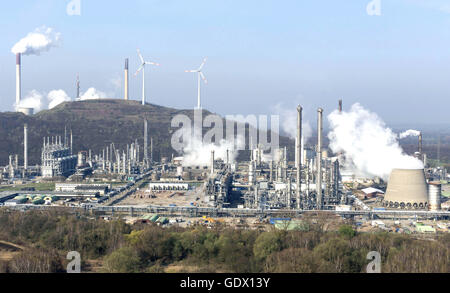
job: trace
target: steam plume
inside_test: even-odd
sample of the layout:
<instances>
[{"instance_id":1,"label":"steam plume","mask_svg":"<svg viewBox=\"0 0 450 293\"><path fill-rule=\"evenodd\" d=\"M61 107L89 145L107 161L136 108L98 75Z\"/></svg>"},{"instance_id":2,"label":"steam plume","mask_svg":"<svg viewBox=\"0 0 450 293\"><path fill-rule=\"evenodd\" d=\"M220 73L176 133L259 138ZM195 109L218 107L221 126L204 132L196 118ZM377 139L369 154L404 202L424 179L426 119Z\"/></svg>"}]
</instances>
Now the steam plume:
<instances>
[{"instance_id":1,"label":"steam plume","mask_svg":"<svg viewBox=\"0 0 450 293\"><path fill-rule=\"evenodd\" d=\"M26 97L19 102L19 104L14 104L16 111L20 108L33 108L35 113L39 111L43 108L43 95L37 91L33 90L28 93Z\"/></svg>"},{"instance_id":2,"label":"steam plume","mask_svg":"<svg viewBox=\"0 0 450 293\"><path fill-rule=\"evenodd\" d=\"M386 127L385 123L375 114L365 109L358 103L352 106L349 112L344 112L340 113L337 110L328 115L331 130L328 136L330 140L330 147L333 152L343 152L346 160L345 165L368 176L377 176L387 180L390 173L393 168L413 169L419 169L423 168L423 163L419 160L411 156L406 155L401 148L397 140L397 136L391 129Z\"/></svg>"},{"instance_id":3,"label":"steam plume","mask_svg":"<svg viewBox=\"0 0 450 293\"><path fill-rule=\"evenodd\" d=\"M67 94L65 91L60 89L61 90L53 90L48 94L47 98L49 101L48 109L51 109L62 103L67 101L71 101L71 99Z\"/></svg>"},{"instance_id":4,"label":"steam plume","mask_svg":"<svg viewBox=\"0 0 450 293\"><path fill-rule=\"evenodd\" d=\"M186 145L183 150L183 166L206 166L210 164L211 156L211 151L214 150L214 156L216 160L221 159L225 162L227 157L227 150L229 150L229 157L230 163L234 162L238 154L238 151L235 151L233 144L223 139L218 143L210 143L206 144L195 138L191 138L186 143Z\"/></svg>"},{"instance_id":5,"label":"steam plume","mask_svg":"<svg viewBox=\"0 0 450 293\"><path fill-rule=\"evenodd\" d=\"M33 108L35 114L41 110L46 108L51 109L64 102L72 101L73 99L62 89L57 90L53 90L47 93L49 94L39 92L38 90L33 90L23 99L22 99L18 105L14 105L15 109L22 108ZM94 88L89 88L80 98L80 100L84 100L101 99L108 97L105 93Z\"/></svg>"},{"instance_id":6,"label":"steam plume","mask_svg":"<svg viewBox=\"0 0 450 293\"><path fill-rule=\"evenodd\" d=\"M420 131L409 129L411 130L408 130L399 134L399 138L402 139L409 136L418 136L420 135Z\"/></svg>"},{"instance_id":7,"label":"steam plume","mask_svg":"<svg viewBox=\"0 0 450 293\"><path fill-rule=\"evenodd\" d=\"M55 47L59 45L60 37L60 33L55 32L52 28L50 28L43 26L38 28L33 32L28 33L28 35L23 38L12 47L11 52L15 54L20 53L23 55L40 55L40 53L45 52L50 50L50 48Z\"/></svg>"},{"instance_id":8,"label":"steam plume","mask_svg":"<svg viewBox=\"0 0 450 293\"><path fill-rule=\"evenodd\" d=\"M296 107L287 109L283 108L281 104L275 105L275 111L280 117L280 125L282 129L291 139L295 139L297 134L297 112ZM312 133L312 129L308 121L302 121L302 133L304 144L311 137Z\"/></svg>"},{"instance_id":9,"label":"steam plume","mask_svg":"<svg viewBox=\"0 0 450 293\"><path fill-rule=\"evenodd\" d=\"M81 95L80 100L88 100L99 99L103 99L107 98L107 95L103 92L91 87L85 93Z\"/></svg>"}]
</instances>

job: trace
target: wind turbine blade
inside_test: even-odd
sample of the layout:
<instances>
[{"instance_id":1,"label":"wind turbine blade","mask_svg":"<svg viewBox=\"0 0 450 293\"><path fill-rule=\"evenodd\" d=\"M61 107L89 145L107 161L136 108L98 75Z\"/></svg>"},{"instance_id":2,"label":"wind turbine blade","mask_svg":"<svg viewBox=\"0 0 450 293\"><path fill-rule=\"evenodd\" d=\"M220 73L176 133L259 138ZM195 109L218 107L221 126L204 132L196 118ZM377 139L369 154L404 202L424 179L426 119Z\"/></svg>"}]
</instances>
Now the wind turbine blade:
<instances>
[{"instance_id":1,"label":"wind turbine blade","mask_svg":"<svg viewBox=\"0 0 450 293\"><path fill-rule=\"evenodd\" d=\"M198 70L199 71L202 69L206 62L207 58L206 56L203 61Z\"/></svg>"},{"instance_id":2,"label":"wind turbine blade","mask_svg":"<svg viewBox=\"0 0 450 293\"><path fill-rule=\"evenodd\" d=\"M141 61L141 63L145 63L145 62L142 55L141 54L139 49L137 49L137 52L139 57Z\"/></svg>"},{"instance_id":3,"label":"wind turbine blade","mask_svg":"<svg viewBox=\"0 0 450 293\"><path fill-rule=\"evenodd\" d=\"M137 75L144 67L142 64L135 73L134 75L137 76Z\"/></svg>"},{"instance_id":4,"label":"wind turbine blade","mask_svg":"<svg viewBox=\"0 0 450 293\"><path fill-rule=\"evenodd\" d=\"M145 62L145 64L153 65L158 66L160 66L160 64L155 62Z\"/></svg>"},{"instance_id":5,"label":"wind turbine blade","mask_svg":"<svg viewBox=\"0 0 450 293\"><path fill-rule=\"evenodd\" d=\"M199 72L196 70L185 70L185 72L192 73Z\"/></svg>"},{"instance_id":6,"label":"wind turbine blade","mask_svg":"<svg viewBox=\"0 0 450 293\"><path fill-rule=\"evenodd\" d=\"M206 85L208 82L206 78L202 72L199 72L199 73L201 77L205 83Z\"/></svg>"}]
</instances>

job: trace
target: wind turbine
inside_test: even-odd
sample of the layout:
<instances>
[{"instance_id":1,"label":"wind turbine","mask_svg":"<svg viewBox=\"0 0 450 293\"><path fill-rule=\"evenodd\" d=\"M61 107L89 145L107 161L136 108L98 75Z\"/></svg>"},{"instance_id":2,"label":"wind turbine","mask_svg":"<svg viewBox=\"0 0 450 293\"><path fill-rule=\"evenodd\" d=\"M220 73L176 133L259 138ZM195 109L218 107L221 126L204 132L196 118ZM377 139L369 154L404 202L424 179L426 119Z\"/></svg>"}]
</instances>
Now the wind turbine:
<instances>
[{"instance_id":1,"label":"wind turbine","mask_svg":"<svg viewBox=\"0 0 450 293\"><path fill-rule=\"evenodd\" d=\"M160 66L160 64L154 62L146 61L144 59L142 55L141 54L139 49L137 49L137 52L141 62L141 64L137 71L136 70L135 77L142 69L142 105L145 105L145 65L151 65Z\"/></svg>"},{"instance_id":2,"label":"wind turbine","mask_svg":"<svg viewBox=\"0 0 450 293\"><path fill-rule=\"evenodd\" d=\"M202 78L206 85L207 84L207 80L203 73L201 71L206 62L207 58L205 57L199 68L195 70L186 70L185 72L193 73L197 73L198 75L198 102L197 109L201 109L201 106L200 91L201 80Z\"/></svg>"}]
</instances>

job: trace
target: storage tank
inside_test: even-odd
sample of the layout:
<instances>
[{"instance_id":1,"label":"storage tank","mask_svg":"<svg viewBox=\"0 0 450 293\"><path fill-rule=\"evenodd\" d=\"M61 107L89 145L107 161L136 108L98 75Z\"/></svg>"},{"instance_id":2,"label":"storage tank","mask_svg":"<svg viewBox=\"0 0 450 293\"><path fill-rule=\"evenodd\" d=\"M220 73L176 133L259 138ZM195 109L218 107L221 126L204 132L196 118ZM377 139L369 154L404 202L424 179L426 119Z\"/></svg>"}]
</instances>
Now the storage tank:
<instances>
[{"instance_id":1,"label":"storage tank","mask_svg":"<svg viewBox=\"0 0 450 293\"><path fill-rule=\"evenodd\" d=\"M424 171L423 169L393 169L390 175L383 204L387 207L391 208L412 209L424 209L428 208L428 194Z\"/></svg>"},{"instance_id":2,"label":"storage tank","mask_svg":"<svg viewBox=\"0 0 450 293\"><path fill-rule=\"evenodd\" d=\"M53 202L58 200L58 197L53 195L51 196L47 196L43 198L44 200L49 202Z\"/></svg>"},{"instance_id":3,"label":"storage tank","mask_svg":"<svg viewBox=\"0 0 450 293\"><path fill-rule=\"evenodd\" d=\"M77 165L78 167L85 166L86 164L86 157L87 157L85 152L79 152L78 154L77 161Z\"/></svg>"},{"instance_id":4,"label":"storage tank","mask_svg":"<svg viewBox=\"0 0 450 293\"><path fill-rule=\"evenodd\" d=\"M428 185L429 208L429 210L436 211L441 209L441 183L439 182L430 182Z\"/></svg>"},{"instance_id":5,"label":"storage tank","mask_svg":"<svg viewBox=\"0 0 450 293\"><path fill-rule=\"evenodd\" d=\"M45 203L45 201L41 198L37 198L39 199L33 199L32 203L35 205L41 205Z\"/></svg>"},{"instance_id":6,"label":"storage tank","mask_svg":"<svg viewBox=\"0 0 450 293\"><path fill-rule=\"evenodd\" d=\"M17 111L26 115L29 116L34 114L34 110L33 108L21 107L17 109Z\"/></svg>"},{"instance_id":7,"label":"storage tank","mask_svg":"<svg viewBox=\"0 0 450 293\"><path fill-rule=\"evenodd\" d=\"M27 197L23 195L19 195L21 196L17 196L13 199L17 201L17 203L22 204L28 201Z\"/></svg>"},{"instance_id":8,"label":"storage tank","mask_svg":"<svg viewBox=\"0 0 450 293\"><path fill-rule=\"evenodd\" d=\"M182 176L183 172L183 167L181 166L177 166L177 174L176 172L177 176Z\"/></svg>"}]
</instances>

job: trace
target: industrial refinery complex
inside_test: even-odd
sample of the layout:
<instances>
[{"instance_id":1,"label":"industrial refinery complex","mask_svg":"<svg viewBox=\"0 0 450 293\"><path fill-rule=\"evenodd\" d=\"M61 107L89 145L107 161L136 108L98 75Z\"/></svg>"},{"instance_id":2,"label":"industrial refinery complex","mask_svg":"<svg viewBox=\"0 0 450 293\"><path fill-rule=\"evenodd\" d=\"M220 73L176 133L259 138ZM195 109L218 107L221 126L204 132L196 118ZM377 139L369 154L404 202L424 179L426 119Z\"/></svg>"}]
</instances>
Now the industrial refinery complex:
<instances>
[{"instance_id":1,"label":"industrial refinery complex","mask_svg":"<svg viewBox=\"0 0 450 293\"><path fill-rule=\"evenodd\" d=\"M23 124L23 151L9 155L9 164L0 168L1 191L0 204L17 210L65 208L86 210L101 216L126 216L133 220L148 219L150 214L168 218L249 218L268 223L285 219L301 218L306 213L323 213L345 219L353 219L362 226L367 222L378 228L384 227L383 220L406 221L438 221L440 230L447 231L450 214L447 193L449 177L444 167L430 167L422 147L422 132L418 134L417 151L410 157L419 162L422 168L392 168L389 178L362 175L345 163L347 154L342 151L333 152L329 146L324 146L323 121L324 109L317 108L316 138L304 142L302 106L298 105L296 109L296 125L295 146L270 149L270 156L259 140L246 144L247 158L235 160L234 149L226 149L226 156L218 157L211 148L209 163L186 164L183 152L173 152L171 157L154 157L152 133L149 133L149 120L141 119L141 135L130 141L109 142L99 149L88 149L74 152L74 146L81 142L74 141L70 125L65 125L63 131L41 138L42 145L30 145L28 139L28 126ZM21 102L22 56L19 51L16 55L16 111L28 115L33 115L33 109L19 106ZM207 82L203 69L206 62L206 57L197 69L185 71L197 74L198 81L197 104L196 110L202 110L200 94L201 81ZM136 73L142 72L142 105L146 106L145 81L145 65L159 66L156 62L145 61L138 49L140 66ZM28 164L29 149L41 149L41 163L33 166ZM129 58L124 65L124 100L129 100ZM80 84L77 76L76 90L77 96L76 101L80 103ZM338 101L337 115L342 114L342 100ZM116 145L127 146L119 149ZM175 223L168 220L162 223Z\"/></svg>"},{"instance_id":2,"label":"industrial refinery complex","mask_svg":"<svg viewBox=\"0 0 450 293\"><path fill-rule=\"evenodd\" d=\"M19 154L10 154L8 165L1 168L0 177L3 190L0 194L0 205L19 210L65 208L87 210L101 216L124 216L133 221L138 221L161 218L166 219L159 224L175 225L199 219L210 224L220 218L233 218L254 219L255 223L269 223L302 217L306 213L323 213L345 219L352 219L362 227L366 225L386 230L385 221L437 221L439 231L448 232L448 222L450 215L448 198L442 195L448 178L445 168L430 168L427 163L427 156L422 150L422 132L418 137L418 146L414 156L423 163L424 169L393 169L388 180L360 176L344 168L345 153L332 154L331 150L323 147L323 109L317 109L317 141L311 144L296 143L303 142L302 125L302 106L296 107L297 117L297 130L294 150L284 147L274 150L273 156L267 156L259 144L250 145L248 160L233 160L228 149L225 158L215 158L214 149L210 154L210 163L193 166L184 164L184 155L178 156L155 158L153 154L153 140L149 133L147 120L142 120L142 136L128 142L125 149L118 149L113 142L99 150L73 151L74 144L72 131L66 127L62 133L43 138L40 146L28 144L28 130L25 124L23 130L23 165L19 165ZM28 152L30 148L41 148L41 164L33 167L28 165ZM40 183L52 186L51 190L34 190ZM128 99L127 91L128 79L125 79L125 99ZM294 153L295 160L288 161L289 152ZM128 59L124 70L127 77L128 65ZM342 112L342 99L337 110Z\"/></svg>"}]
</instances>

